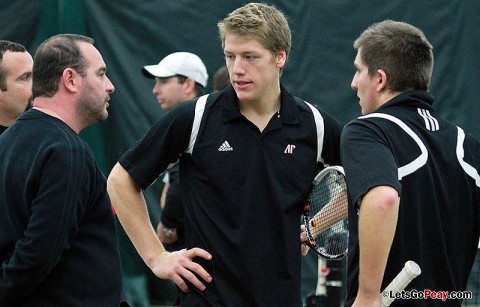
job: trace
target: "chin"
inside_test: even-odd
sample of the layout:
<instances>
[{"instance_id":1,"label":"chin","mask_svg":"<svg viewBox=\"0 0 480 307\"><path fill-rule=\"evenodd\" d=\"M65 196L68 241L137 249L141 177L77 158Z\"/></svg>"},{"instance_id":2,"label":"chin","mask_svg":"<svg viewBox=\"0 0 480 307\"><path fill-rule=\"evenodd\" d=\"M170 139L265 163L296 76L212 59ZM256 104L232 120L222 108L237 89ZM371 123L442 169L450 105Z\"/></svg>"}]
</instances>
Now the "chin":
<instances>
[{"instance_id":1,"label":"chin","mask_svg":"<svg viewBox=\"0 0 480 307\"><path fill-rule=\"evenodd\" d=\"M109 115L107 110L103 110L103 112L99 113L97 117L97 122L102 122L107 120L108 116Z\"/></svg>"},{"instance_id":2,"label":"chin","mask_svg":"<svg viewBox=\"0 0 480 307\"><path fill-rule=\"evenodd\" d=\"M237 91L236 94L237 94L237 98L241 101L247 101L254 100L254 98L252 94L251 93L247 93L242 91Z\"/></svg>"},{"instance_id":3,"label":"chin","mask_svg":"<svg viewBox=\"0 0 480 307\"><path fill-rule=\"evenodd\" d=\"M108 111L105 111L102 115L100 121L105 121L107 120L109 115Z\"/></svg>"}]
</instances>

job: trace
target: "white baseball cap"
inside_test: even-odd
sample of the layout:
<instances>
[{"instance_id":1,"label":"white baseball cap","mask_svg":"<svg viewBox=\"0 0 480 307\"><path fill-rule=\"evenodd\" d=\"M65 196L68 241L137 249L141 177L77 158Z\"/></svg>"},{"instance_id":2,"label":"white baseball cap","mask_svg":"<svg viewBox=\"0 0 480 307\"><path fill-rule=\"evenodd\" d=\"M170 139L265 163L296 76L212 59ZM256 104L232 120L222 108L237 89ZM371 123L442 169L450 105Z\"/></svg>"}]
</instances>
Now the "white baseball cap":
<instances>
[{"instance_id":1,"label":"white baseball cap","mask_svg":"<svg viewBox=\"0 0 480 307\"><path fill-rule=\"evenodd\" d=\"M177 75L181 75L192 79L204 87L207 85L208 77L207 69L201 59L195 54L188 52L176 52L168 55L164 58L156 65L148 65L143 67L142 71L145 76L149 78L153 78L157 77L162 78L168 78Z\"/></svg>"}]
</instances>

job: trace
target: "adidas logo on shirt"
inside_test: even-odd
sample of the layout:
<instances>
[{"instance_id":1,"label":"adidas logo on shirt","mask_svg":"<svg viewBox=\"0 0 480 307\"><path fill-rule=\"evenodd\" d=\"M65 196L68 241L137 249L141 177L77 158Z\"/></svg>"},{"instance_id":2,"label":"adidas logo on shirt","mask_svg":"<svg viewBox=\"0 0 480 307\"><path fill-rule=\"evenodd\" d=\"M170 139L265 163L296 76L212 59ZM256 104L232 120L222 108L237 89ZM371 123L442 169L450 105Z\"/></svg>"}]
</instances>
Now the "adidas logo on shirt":
<instances>
[{"instance_id":1,"label":"adidas logo on shirt","mask_svg":"<svg viewBox=\"0 0 480 307\"><path fill-rule=\"evenodd\" d=\"M218 148L218 151L233 151L233 149L228 142L229 141L224 141L222 145Z\"/></svg>"}]
</instances>

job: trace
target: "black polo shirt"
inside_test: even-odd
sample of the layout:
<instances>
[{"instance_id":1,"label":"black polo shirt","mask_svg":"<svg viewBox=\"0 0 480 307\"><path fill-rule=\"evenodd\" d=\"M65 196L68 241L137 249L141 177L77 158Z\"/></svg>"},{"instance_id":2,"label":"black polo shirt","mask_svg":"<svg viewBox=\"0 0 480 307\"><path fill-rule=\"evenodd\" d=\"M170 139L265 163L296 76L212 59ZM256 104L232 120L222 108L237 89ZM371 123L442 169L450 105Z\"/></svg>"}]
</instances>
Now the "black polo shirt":
<instances>
[{"instance_id":1,"label":"black polo shirt","mask_svg":"<svg viewBox=\"0 0 480 307\"><path fill-rule=\"evenodd\" d=\"M464 290L476 253L480 230L480 143L460 128L438 116L432 106L434 98L431 94L421 91L411 91L397 96L372 113L352 121L343 130L341 143L342 161L346 174L349 197L351 201L349 213L350 224L350 235L347 307L352 304L358 289L358 263L359 259L357 206L359 199L373 187L384 185L396 188L400 196L399 216L395 235L390 252L382 285L383 290L403 267L406 261L413 260L418 263L422 271L421 275L414 279L407 289L439 291ZM402 302L409 306L460 305L457 300L448 300L416 299Z\"/></svg>"},{"instance_id":2,"label":"black polo shirt","mask_svg":"<svg viewBox=\"0 0 480 307\"><path fill-rule=\"evenodd\" d=\"M213 275L213 281L202 294L195 290L184 296L182 306L200 306L208 304L231 306L301 306L300 287L300 252L299 229L301 213L312 180L323 164L339 164L339 138L342 128L336 120L321 110L315 118L311 107L303 101L292 96L282 87L280 112L273 116L262 133L240 113L235 92L230 86L224 92L209 95L204 106L196 101L184 102L163 116L140 141L121 158L120 163L144 190L164 171L168 164L176 161L180 155L180 182L185 214L187 248L200 247L214 255L211 261L198 261Z\"/></svg>"}]
</instances>

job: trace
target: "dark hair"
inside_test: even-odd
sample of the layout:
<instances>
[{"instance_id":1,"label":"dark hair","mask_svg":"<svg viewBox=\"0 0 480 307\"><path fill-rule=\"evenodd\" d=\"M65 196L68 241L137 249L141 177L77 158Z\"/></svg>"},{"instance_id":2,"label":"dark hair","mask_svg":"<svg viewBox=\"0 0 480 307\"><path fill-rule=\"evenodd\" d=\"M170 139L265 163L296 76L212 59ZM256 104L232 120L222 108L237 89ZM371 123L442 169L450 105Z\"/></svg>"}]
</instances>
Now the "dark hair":
<instances>
[{"instance_id":1,"label":"dark hair","mask_svg":"<svg viewBox=\"0 0 480 307\"><path fill-rule=\"evenodd\" d=\"M5 91L6 89L6 79L7 75L2 64L3 56L6 51L15 52L27 52L27 49L22 45L18 43L5 40L0 40L0 89Z\"/></svg>"},{"instance_id":2,"label":"dark hair","mask_svg":"<svg viewBox=\"0 0 480 307\"><path fill-rule=\"evenodd\" d=\"M220 91L227 87L230 83L230 78L227 67L226 66L222 66L222 67L218 69L213 77L213 91Z\"/></svg>"},{"instance_id":3,"label":"dark hair","mask_svg":"<svg viewBox=\"0 0 480 307\"><path fill-rule=\"evenodd\" d=\"M407 23L388 20L374 24L365 30L354 42L354 47L360 51L360 57L362 61L368 68L369 75L371 76L379 69L383 69L389 78L389 89L394 92L401 92L409 90L428 90L433 69L433 48L421 30Z\"/></svg>"},{"instance_id":4,"label":"dark hair","mask_svg":"<svg viewBox=\"0 0 480 307\"><path fill-rule=\"evenodd\" d=\"M197 97L202 96L205 92L205 88L201 85L199 83L195 82L195 86L194 90L196 98ZM179 83L181 84L185 83L186 79L188 79L188 77L181 75L175 75L175 77L177 77Z\"/></svg>"},{"instance_id":5,"label":"dark hair","mask_svg":"<svg viewBox=\"0 0 480 307\"><path fill-rule=\"evenodd\" d=\"M52 97L58 91L59 81L63 73L66 68L72 68L82 76L86 76L87 62L78 46L78 42L84 42L93 44L94 40L86 36L74 34L59 34L48 39L41 44L38 48L35 55L33 67L33 74L32 93L34 98L40 96Z\"/></svg>"}]
</instances>

